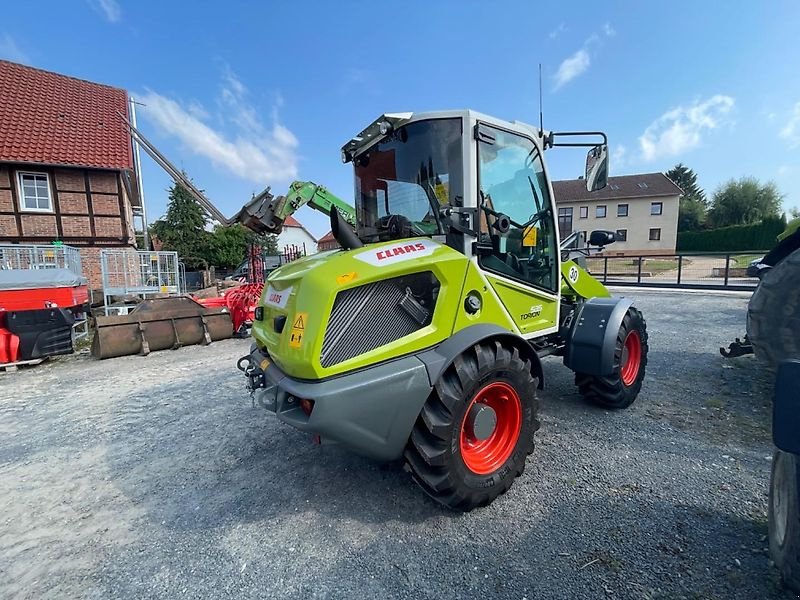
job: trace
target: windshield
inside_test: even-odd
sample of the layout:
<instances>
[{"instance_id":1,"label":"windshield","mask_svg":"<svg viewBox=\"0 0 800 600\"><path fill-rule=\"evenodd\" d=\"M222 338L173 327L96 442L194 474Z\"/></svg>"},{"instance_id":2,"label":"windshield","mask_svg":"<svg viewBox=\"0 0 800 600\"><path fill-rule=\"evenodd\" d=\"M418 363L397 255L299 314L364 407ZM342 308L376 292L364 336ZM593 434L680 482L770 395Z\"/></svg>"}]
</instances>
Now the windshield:
<instances>
[{"instance_id":1,"label":"windshield","mask_svg":"<svg viewBox=\"0 0 800 600\"><path fill-rule=\"evenodd\" d=\"M358 234L361 239L395 239L444 233L438 212L439 207L446 204L460 205L463 197L462 182L462 130L460 117L415 122L400 128L368 151L355 159L355 190Z\"/></svg>"}]
</instances>

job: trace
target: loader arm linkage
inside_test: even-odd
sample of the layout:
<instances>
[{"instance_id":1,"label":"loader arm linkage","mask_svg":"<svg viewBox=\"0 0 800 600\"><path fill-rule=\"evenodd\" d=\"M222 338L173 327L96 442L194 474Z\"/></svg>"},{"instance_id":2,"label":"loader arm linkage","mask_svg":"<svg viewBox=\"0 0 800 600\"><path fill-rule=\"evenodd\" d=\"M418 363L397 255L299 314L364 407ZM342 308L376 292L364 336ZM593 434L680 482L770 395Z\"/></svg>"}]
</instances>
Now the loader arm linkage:
<instances>
[{"instance_id":1,"label":"loader arm linkage","mask_svg":"<svg viewBox=\"0 0 800 600\"><path fill-rule=\"evenodd\" d=\"M356 228L356 215L353 207L330 192L325 187L309 182L295 181L290 185L289 190L285 196L276 196L269 201L261 217L269 233L279 233L285 220L305 204L329 216L334 207L348 224Z\"/></svg>"}]
</instances>

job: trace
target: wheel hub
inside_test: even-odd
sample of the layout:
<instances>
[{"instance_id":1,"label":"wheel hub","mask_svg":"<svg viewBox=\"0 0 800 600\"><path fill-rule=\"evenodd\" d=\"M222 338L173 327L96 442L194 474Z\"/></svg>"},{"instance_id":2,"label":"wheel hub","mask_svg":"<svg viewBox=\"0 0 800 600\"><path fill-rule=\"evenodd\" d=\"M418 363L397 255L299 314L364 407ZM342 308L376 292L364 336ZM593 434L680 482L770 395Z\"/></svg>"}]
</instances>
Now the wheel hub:
<instances>
[{"instance_id":1,"label":"wheel hub","mask_svg":"<svg viewBox=\"0 0 800 600\"><path fill-rule=\"evenodd\" d=\"M480 441L488 439L495 430L497 422L497 416L495 410L486 404L476 403L472 405L467 418L467 425L471 428L474 439Z\"/></svg>"},{"instance_id":2,"label":"wheel hub","mask_svg":"<svg viewBox=\"0 0 800 600\"><path fill-rule=\"evenodd\" d=\"M512 385L504 381L495 381L486 385L474 395L463 418L460 435L460 453L465 466L474 473L481 475L493 473L502 467L512 454L519 438L522 425L522 405L519 395Z\"/></svg>"}]
</instances>

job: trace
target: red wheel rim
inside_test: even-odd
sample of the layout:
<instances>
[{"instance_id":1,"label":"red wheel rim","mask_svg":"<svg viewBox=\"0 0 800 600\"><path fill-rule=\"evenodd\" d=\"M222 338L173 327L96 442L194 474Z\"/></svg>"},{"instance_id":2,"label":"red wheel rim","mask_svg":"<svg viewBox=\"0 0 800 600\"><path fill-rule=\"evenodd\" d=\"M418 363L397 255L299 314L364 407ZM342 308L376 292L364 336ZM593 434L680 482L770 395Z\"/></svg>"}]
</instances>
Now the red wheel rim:
<instances>
[{"instance_id":1,"label":"red wheel rim","mask_svg":"<svg viewBox=\"0 0 800 600\"><path fill-rule=\"evenodd\" d=\"M503 382L494 382L485 386L475 395L467 409L461 428L460 447L462 459L469 470L480 475L489 474L499 469L511 455L519 438L522 420L522 409L519 395L510 384ZM482 404L492 409L496 417L496 423L490 435L484 439L478 439L475 435L469 418L475 404Z\"/></svg>"},{"instance_id":2,"label":"red wheel rim","mask_svg":"<svg viewBox=\"0 0 800 600\"><path fill-rule=\"evenodd\" d=\"M621 378L624 385L629 386L635 382L639 372L642 354L642 348L641 339L637 331L630 331L627 335L624 342L621 363Z\"/></svg>"}]
</instances>

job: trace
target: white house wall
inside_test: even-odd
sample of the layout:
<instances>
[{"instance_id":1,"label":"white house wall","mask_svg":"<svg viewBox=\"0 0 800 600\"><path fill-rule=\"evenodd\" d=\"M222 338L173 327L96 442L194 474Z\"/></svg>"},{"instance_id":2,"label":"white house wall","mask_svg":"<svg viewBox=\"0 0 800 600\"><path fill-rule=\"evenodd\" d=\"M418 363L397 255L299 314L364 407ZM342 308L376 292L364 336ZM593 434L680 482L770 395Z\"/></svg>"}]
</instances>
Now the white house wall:
<instances>
[{"instance_id":1,"label":"white house wall","mask_svg":"<svg viewBox=\"0 0 800 600\"><path fill-rule=\"evenodd\" d=\"M305 245L306 253L312 254L317 252L317 244L313 237L303 229L298 227L285 227L282 232L278 235L278 247L279 251L283 252L287 246L295 245L301 248Z\"/></svg>"}]
</instances>

